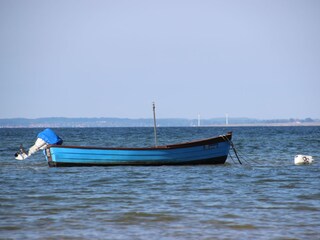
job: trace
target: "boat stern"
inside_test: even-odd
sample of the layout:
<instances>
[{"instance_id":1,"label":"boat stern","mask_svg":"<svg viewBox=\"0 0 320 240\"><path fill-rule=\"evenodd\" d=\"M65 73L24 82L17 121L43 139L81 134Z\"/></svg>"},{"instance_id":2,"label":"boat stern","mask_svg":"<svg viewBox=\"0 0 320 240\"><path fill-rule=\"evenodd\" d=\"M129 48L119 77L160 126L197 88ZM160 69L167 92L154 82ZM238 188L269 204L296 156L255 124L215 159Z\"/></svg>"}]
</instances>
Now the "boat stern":
<instances>
[{"instance_id":1,"label":"boat stern","mask_svg":"<svg viewBox=\"0 0 320 240\"><path fill-rule=\"evenodd\" d=\"M48 147L47 148L43 150L43 152L48 163L49 167L56 167L56 165L55 161L52 160L52 152L51 154L50 146Z\"/></svg>"}]
</instances>

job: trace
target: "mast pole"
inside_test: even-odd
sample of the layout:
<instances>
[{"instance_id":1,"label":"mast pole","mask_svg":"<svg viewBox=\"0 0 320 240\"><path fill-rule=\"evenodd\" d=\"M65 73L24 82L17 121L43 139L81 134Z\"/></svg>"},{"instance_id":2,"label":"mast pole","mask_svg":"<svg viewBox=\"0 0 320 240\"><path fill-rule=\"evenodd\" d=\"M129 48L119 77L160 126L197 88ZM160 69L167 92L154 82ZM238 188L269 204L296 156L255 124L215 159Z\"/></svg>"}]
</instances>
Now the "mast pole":
<instances>
[{"instance_id":1,"label":"mast pole","mask_svg":"<svg viewBox=\"0 0 320 240\"><path fill-rule=\"evenodd\" d=\"M154 127L154 133L155 143L155 147L157 147L157 136L156 121L155 107L155 103L153 101L153 113Z\"/></svg>"}]
</instances>

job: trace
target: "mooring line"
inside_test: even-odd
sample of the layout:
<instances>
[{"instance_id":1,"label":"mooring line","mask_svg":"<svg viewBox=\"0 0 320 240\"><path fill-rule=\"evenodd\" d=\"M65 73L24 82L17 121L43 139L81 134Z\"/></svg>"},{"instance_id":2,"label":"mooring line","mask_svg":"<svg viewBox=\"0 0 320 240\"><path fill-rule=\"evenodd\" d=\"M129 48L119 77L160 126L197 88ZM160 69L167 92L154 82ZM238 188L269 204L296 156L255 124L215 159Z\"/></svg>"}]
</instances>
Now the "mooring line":
<instances>
[{"instance_id":1,"label":"mooring line","mask_svg":"<svg viewBox=\"0 0 320 240\"><path fill-rule=\"evenodd\" d=\"M235 148L233 143L230 139L225 136L222 136L224 140L227 140L232 148L237 158L239 163L242 165L242 163L240 159L236 149Z\"/></svg>"},{"instance_id":2,"label":"mooring line","mask_svg":"<svg viewBox=\"0 0 320 240\"><path fill-rule=\"evenodd\" d=\"M233 162L234 163L236 163L231 154L230 155L230 151L228 154L231 159Z\"/></svg>"},{"instance_id":3,"label":"mooring line","mask_svg":"<svg viewBox=\"0 0 320 240\"><path fill-rule=\"evenodd\" d=\"M234 145L232 141L230 140L231 145L234 152L240 164L242 165L242 161L241 163L240 158Z\"/></svg>"},{"instance_id":4,"label":"mooring line","mask_svg":"<svg viewBox=\"0 0 320 240\"><path fill-rule=\"evenodd\" d=\"M244 153L239 150L237 150L239 155L241 158L242 159L250 165L250 164L249 160L254 163L257 164L258 164L260 163L252 159L247 160L244 156L246 154L242 154Z\"/></svg>"},{"instance_id":5,"label":"mooring line","mask_svg":"<svg viewBox=\"0 0 320 240\"><path fill-rule=\"evenodd\" d=\"M234 144L230 139L225 136L222 136L224 140L228 141L229 142L231 147L233 150L237 158L239 163L242 164L241 160L242 160L247 164L251 166L251 161L254 163L259 164L257 161L250 159L249 159L250 161L248 161L242 152L237 149L236 148ZM232 157L232 156L229 151L229 155L233 162L235 163L235 162Z\"/></svg>"}]
</instances>

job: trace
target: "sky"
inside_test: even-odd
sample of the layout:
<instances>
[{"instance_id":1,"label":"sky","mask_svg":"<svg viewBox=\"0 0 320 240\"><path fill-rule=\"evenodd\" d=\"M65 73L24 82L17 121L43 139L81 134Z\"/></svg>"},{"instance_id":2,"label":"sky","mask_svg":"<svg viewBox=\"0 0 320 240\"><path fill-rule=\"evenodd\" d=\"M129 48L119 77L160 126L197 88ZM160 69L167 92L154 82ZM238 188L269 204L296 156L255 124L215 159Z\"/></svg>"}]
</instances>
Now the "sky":
<instances>
[{"instance_id":1,"label":"sky","mask_svg":"<svg viewBox=\"0 0 320 240\"><path fill-rule=\"evenodd\" d=\"M85 117L152 118L152 102L156 103L157 118L197 118L199 113L201 118L232 117L245 117L261 119L304 118L320 118L320 0L199 0L195 1L181 0L142 1L80 0L0 0L0 118Z\"/></svg>"}]
</instances>

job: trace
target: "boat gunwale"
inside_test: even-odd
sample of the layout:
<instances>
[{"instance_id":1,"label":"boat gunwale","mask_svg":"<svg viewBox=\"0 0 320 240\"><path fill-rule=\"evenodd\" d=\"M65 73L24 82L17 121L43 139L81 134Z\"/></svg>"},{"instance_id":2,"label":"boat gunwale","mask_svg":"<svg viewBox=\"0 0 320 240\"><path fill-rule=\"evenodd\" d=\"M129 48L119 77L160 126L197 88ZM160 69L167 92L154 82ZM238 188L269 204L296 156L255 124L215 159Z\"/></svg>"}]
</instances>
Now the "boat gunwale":
<instances>
[{"instance_id":1,"label":"boat gunwale","mask_svg":"<svg viewBox=\"0 0 320 240\"><path fill-rule=\"evenodd\" d=\"M48 145L47 149L54 148L64 148L77 149L98 150L166 150L173 149L186 148L200 146L214 144L221 142L223 142L230 141L232 137L232 132L228 132L227 134L205 139L197 140L186 142L175 144L165 145L161 146L143 147L101 147L85 146L63 145Z\"/></svg>"}]
</instances>

